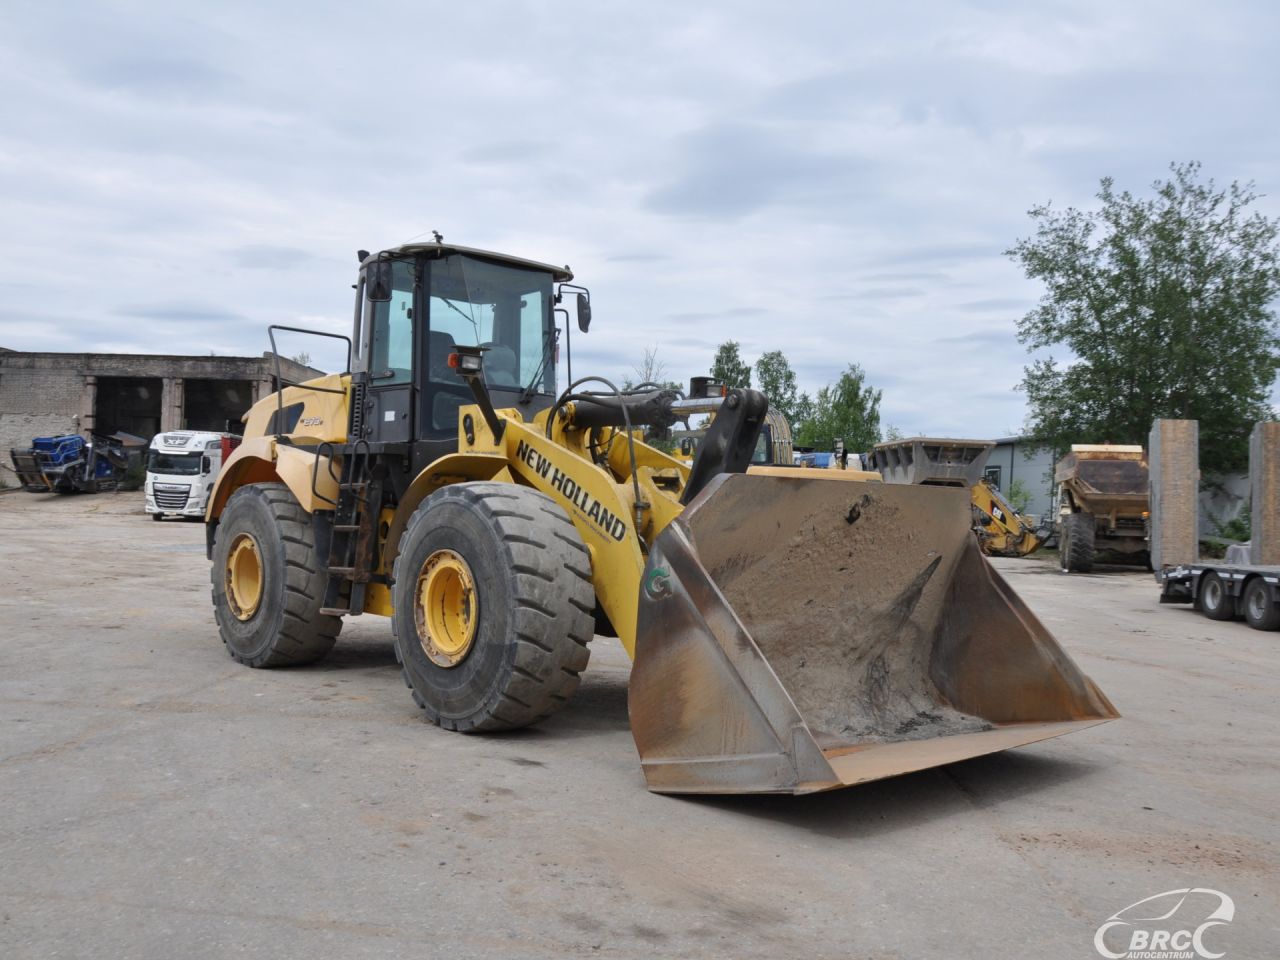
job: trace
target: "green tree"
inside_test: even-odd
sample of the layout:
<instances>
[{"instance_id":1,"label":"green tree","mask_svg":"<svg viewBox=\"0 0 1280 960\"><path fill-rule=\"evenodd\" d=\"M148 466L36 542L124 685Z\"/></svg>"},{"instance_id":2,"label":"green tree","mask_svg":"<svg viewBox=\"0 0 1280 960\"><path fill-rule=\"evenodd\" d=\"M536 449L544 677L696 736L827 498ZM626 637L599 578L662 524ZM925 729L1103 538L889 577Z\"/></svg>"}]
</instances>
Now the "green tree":
<instances>
[{"instance_id":1,"label":"green tree","mask_svg":"<svg viewBox=\"0 0 1280 960\"><path fill-rule=\"evenodd\" d=\"M1025 514L1031 504L1032 496L1031 492L1021 479L1014 479L1004 493L1005 497L1018 513Z\"/></svg>"},{"instance_id":2,"label":"green tree","mask_svg":"<svg viewBox=\"0 0 1280 960\"><path fill-rule=\"evenodd\" d=\"M815 408L813 399L806 393L801 393L795 405L794 417L788 420L793 430L797 429L799 425L813 419Z\"/></svg>"},{"instance_id":3,"label":"green tree","mask_svg":"<svg viewBox=\"0 0 1280 960\"><path fill-rule=\"evenodd\" d=\"M764 353L755 364L756 379L760 390L767 396L771 407L777 410L791 423L797 422L797 416L800 399L796 376L784 354L777 350Z\"/></svg>"},{"instance_id":4,"label":"green tree","mask_svg":"<svg viewBox=\"0 0 1280 960\"><path fill-rule=\"evenodd\" d=\"M800 424L795 433L795 442L801 446L832 450L836 439L842 439L846 450L858 452L867 451L880 440L880 420L879 407L882 391L867 385L865 373L859 365L851 363L835 384L822 387L813 402L812 414Z\"/></svg>"},{"instance_id":5,"label":"green tree","mask_svg":"<svg viewBox=\"0 0 1280 960\"><path fill-rule=\"evenodd\" d=\"M1018 322L1018 338L1029 350L1064 346L1071 355L1061 366L1055 356L1031 361L1020 384L1029 401L1027 431L1035 442L1060 454L1073 442L1145 442L1154 418L1199 419L1202 463L1216 471L1240 470L1246 463L1251 423L1272 416L1266 400L1280 364L1273 303L1280 292L1280 222L1249 210L1257 196L1251 183L1218 189L1212 180L1201 182L1199 163L1171 164L1171 178L1153 183L1154 196L1143 198L1117 191L1111 178L1102 179L1097 210L1037 206L1030 211L1036 233L1005 252L1046 289L1038 305Z\"/></svg>"},{"instance_id":6,"label":"green tree","mask_svg":"<svg viewBox=\"0 0 1280 960\"><path fill-rule=\"evenodd\" d=\"M741 359L738 342L730 340L719 345L710 371L710 375L730 388L751 386L750 378L751 367Z\"/></svg>"}]
</instances>

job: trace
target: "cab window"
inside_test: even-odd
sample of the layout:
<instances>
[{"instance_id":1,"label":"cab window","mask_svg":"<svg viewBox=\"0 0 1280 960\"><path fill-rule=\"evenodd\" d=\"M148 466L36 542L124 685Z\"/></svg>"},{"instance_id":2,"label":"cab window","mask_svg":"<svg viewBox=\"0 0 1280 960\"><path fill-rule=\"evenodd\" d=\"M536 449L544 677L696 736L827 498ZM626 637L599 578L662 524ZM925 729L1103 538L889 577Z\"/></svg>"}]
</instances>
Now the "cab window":
<instances>
[{"instance_id":1,"label":"cab window","mask_svg":"<svg viewBox=\"0 0 1280 960\"><path fill-rule=\"evenodd\" d=\"M372 303L372 342L369 368L371 378L380 385L408 383L412 380L414 266L412 261L397 260L392 263L390 300Z\"/></svg>"},{"instance_id":2,"label":"cab window","mask_svg":"<svg viewBox=\"0 0 1280 960\"><path fill-rule=\"evenodd\" d=\"M426 349L429 381L460 385L462 381L446 361L456 345L476 345L485 347L484 362L485 380L491 388L515 390L529 387L538 393L554 392L554 334L550 309L552 279L549 274L459 255L431 262L429 286L429 330Z\"/></svg>"}]
</instances>

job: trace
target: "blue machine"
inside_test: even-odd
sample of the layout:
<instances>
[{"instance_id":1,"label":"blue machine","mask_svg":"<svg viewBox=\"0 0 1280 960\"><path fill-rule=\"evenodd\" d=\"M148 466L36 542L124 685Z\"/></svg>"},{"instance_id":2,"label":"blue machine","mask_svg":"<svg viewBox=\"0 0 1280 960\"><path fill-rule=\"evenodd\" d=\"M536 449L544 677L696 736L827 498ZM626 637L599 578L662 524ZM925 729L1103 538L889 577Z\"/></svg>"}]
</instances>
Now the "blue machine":
<instances>
[{"instance_id":1,"label":"blue machine","mask_svg":"<svg viewBox=\"0 0 1280 960\"><path fill-rule=\"evenodd\" d=\"M128 462L121 444L111 438L95 437L91 443L77 434L50 437L36 437L28 450L11 449L11 457L16 471L24 487L30 492L95 492L99 489L114 486L122 476Z\"/></svg>"}]
</instances>

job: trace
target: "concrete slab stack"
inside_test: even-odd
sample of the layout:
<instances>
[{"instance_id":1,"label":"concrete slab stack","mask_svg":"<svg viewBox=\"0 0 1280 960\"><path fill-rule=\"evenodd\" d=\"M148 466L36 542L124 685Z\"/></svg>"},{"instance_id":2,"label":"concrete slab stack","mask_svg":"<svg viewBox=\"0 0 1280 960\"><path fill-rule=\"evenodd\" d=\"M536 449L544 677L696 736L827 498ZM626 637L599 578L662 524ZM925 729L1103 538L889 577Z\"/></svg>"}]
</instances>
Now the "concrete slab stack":
<instances>
[{"instance_id":1,"label":"concrete slab stack","mask_svg":"<svg viewBox=\"0 0 1280 960\"><path fill-rule=\"evenodd\" d=\"M1255 424L1250 440L1251 515L1252 519L1251 562L1256 565L1280 565L1280 422L1266 421Z\"/></svg>"},{"instance_id":2,"label":"concrete slab stack","mask_svg":"<svg viewBox=\"0 0 1280 960\"><path fill-rule=\"evenodd\" d=\"M1165 567L1195 562L1199 559L1198 530L1198 503L1199 481L1198 450L1198 420L1157 419L1149 435L1148 452L1150 488L1150 543L1152 568L1157 571Z\"/></svg>"}]
</instances>

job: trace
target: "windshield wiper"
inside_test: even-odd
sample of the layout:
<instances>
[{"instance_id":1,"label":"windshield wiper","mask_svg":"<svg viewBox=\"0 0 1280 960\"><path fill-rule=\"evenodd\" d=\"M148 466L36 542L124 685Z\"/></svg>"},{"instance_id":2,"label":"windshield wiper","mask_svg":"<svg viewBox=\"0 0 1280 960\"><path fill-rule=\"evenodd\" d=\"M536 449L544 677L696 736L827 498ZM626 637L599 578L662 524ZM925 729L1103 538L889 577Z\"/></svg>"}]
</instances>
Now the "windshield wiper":
<instances>
[{"instance_id":1,"label":"windshield wiper","mask_svg":"<svg viewBox=\"0 0 1280 960\"><path fill-rule=\"evenodd\" d=\"M469 321L473 327L475 333L477 345L480 341L480 335L478 325L472 316L464 312L454 303L447 298L437 295L438 298L449 307Z\"/></svg>"},{"instance_id":2,"label":"windshield wiper","mask_svg":"<svg viewBox=\"0 0 1280 960\"><path fill-rule=\"evenodd\" d=\"M543 375L553 351L554 341L554 335L550 333L545 339L544 349L540 363L528 385L523 389L518 402L522 405L529 403L537 386Z\"/></svg>"}]
</instances>

